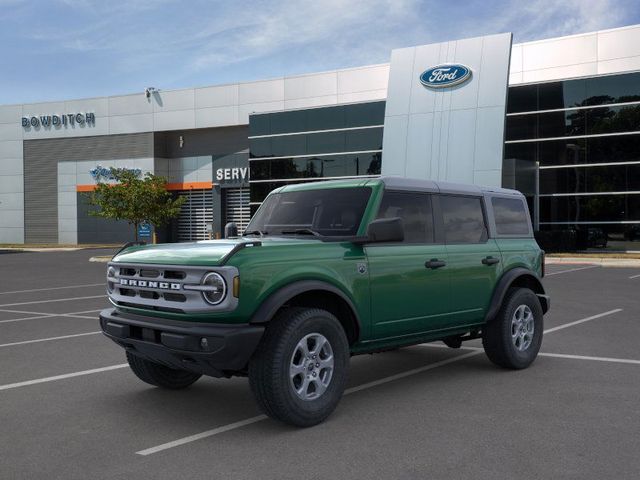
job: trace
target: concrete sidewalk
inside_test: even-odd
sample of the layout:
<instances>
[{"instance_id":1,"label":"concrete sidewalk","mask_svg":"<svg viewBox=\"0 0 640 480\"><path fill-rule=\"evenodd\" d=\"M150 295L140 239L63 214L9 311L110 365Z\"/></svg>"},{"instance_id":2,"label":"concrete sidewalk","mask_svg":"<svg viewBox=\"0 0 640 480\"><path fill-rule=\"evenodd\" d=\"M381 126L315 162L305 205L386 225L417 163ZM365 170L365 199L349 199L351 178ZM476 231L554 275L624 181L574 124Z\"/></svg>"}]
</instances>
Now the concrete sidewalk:
<instances>
[{"instance_id":1,"label":"concrete sidewalk","mask_svg":"<svg viewBox=\"0 0 640 480\"><path fill-rule=\"evenodd\" d=\"M589 264L598 265L604 267L625 267L636 268L640 267L640 258L612 258L605 256L578 256L554 257L546 256L545 263L549 265L560 264Z\"/></svg>"}]
</instances>

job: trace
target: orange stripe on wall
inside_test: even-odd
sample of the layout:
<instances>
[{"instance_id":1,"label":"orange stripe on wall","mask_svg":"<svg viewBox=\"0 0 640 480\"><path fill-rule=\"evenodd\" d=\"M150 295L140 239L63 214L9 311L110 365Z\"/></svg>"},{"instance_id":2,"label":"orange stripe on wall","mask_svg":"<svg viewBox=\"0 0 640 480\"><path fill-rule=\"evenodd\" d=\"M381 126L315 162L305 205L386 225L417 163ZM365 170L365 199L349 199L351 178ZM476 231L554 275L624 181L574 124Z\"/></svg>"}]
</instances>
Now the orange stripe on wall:
<instances>
[{"instance_id":1,"label":"orange stripe on wall","mask_svg":"<svg viewBox=\"0 0 640 480\"><path fill-rule=\"evenodd\" d=\"M167 190L179 190L202 189L210 189L214 186L212 182L186 182L182 183L167 183ZM90 192L95 190L96 185L91 184L85 185L76 185L76 192Z\"/></svg>"},{"instance_id":2,"label":"orange stripe on wall","mask_svg":"<svg viewBox=\"0 0 640 480\"><path fill-rule=\"evenodd\" d=\"M211 182L187 182L183 183L167 183L167 190L179 190L200 189L211 189L214 183Z\"/></svg>"}]
</instances>

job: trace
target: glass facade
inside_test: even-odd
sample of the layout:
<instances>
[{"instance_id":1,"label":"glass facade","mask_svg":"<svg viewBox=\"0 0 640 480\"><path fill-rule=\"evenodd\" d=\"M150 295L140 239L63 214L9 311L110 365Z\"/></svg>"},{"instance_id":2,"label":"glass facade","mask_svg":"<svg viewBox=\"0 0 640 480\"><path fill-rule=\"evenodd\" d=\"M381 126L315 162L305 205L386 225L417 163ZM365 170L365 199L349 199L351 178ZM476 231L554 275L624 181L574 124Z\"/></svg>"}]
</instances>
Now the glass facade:
<instances>
[{"instance_id":1,"label":"glass facade","mask_svg":"<svg viewBox=\"0 0 640 480\"><path fill-rule=\"evenodd\" d=\"M380 175L385 101L250 115L249 125L251 206L253 212L270 191L282 185L303 181L362 176L375 176Z\"/></svg>"},{"instance_id":2,"label":"glass facade","mask_svg":"<svg viewBox=\"0 0 640 480\"><path fill-rule=\"evenodd\" d=\"M527 197L539 230L576 229L602 230L610 239L633 240L639 238L640 226L640 72L509 87L503 168L503 186L521 190Z\"/></svg>"}]
</instances>

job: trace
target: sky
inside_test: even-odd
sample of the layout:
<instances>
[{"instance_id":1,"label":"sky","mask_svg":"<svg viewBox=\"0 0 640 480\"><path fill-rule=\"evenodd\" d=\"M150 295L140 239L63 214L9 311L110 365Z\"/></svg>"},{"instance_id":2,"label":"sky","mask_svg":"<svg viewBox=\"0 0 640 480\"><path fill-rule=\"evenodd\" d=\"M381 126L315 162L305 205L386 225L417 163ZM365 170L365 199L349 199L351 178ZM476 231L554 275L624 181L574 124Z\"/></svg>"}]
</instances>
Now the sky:
<instances>
[{"instance_id":1,"label":"sky","mask_svg":"<svg viewBox=\"0 0 640 480\"><path fill-rule=\"evenodd\" d=\"M147 85L166 90L263 79L388 62L391 49L494 33L513 32L516 43L640 23L640 0L444 0L287 0L277 1L209 0L0 0L0 104L9 104L71 99L142 92Z\"/></svg>"}]
</instances>

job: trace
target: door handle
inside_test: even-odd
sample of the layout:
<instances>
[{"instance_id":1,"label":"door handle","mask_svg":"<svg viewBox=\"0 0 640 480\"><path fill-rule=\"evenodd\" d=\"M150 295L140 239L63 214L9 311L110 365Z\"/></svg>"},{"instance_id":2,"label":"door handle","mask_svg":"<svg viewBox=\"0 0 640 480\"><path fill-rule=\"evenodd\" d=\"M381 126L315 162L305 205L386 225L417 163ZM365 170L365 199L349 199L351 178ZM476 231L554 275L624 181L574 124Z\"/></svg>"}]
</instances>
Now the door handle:
<instances>
[{"instance_id":1,"label":"door handle","mask_svg":"<svg viewBox=\"0 0 640 480\"><path fill-rule=\"evenodd\" d=\"M497 264L501 261L497 258L491 257L492 256L488 256L484 258L483 258L481 262L485 265L489 265L488 266Z\"/></svg>"},{"instance_id":2,"label":"door handle","mask_svg":"<svg viewBox=\"0 0 640 480\"><path fill-rule=\"evenodd\" d=\"M437 269L446 266L446 262L445 261L441 261L437 259L432 259L426 262L425 263L425 267L428 268L433 269Z\"/></svg>"}]
</instances>

